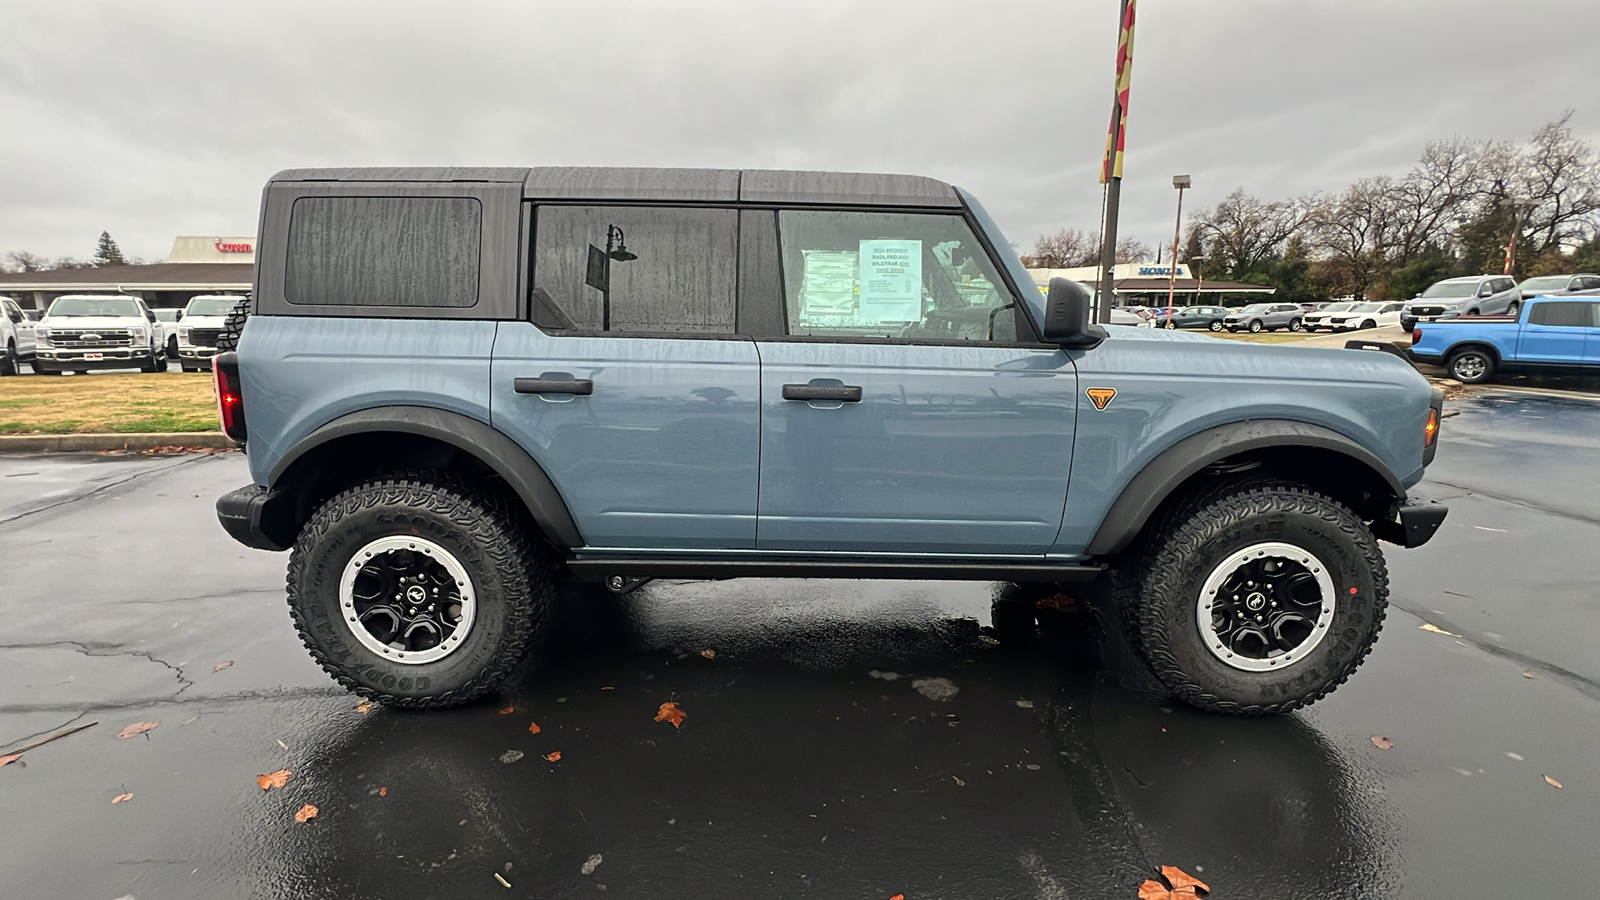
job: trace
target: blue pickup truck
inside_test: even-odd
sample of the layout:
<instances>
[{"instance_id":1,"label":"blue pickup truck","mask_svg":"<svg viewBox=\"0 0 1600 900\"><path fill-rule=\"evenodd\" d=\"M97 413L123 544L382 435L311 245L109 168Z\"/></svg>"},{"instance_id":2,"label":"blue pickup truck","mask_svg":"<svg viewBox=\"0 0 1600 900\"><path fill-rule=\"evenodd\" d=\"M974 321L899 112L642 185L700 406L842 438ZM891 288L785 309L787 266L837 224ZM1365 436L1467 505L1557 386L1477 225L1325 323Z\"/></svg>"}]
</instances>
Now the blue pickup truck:
<instances>
[{"instance_id":1,"label":"blue pickup truck","mask_svg":"<svg viewBox=\"0 0 1600 900\"><path fill-rule=\"evenodd\" d=\"M1456 318L1421 324L1413 330L1411 354L1416 361L1444 366L1452 378L1465 383L1481 383L1501 370L1524 368L1600 368L1600 297L1554 296L1526 298L1516 316Z\"/></svg>"},{"instance_id":2,"label":"blue pickup truck","mask_svg":"<svg viewBox=\"0 0 1600 900\"><path fill-rule=\"evenodd\" d=\"M253 296L229 318L214 367L224 431L245 443L253 482L219 499L220 523L246 546L290 552L286 593L291 617L310 653L336 680L363 695L402 707L448 707L494 691L545 632L557 583L590 578L623 593L651 578L771 577L966 579L1104 585L1127 644L1173 694L1200 708L1241 716L1285 712L1327 695L1366 658L1384 618L1389 581L1379 541L1415 548L1434 534L1446 512L1413 493L1436 449L1442 396L1397 354L1262 346L1090 322L1087 291L1059 278L1042 295L998 228L971 194L930 178L817 172L571 168L297 170L275 176L265 190Z\"/></svg>"}]
</instances>

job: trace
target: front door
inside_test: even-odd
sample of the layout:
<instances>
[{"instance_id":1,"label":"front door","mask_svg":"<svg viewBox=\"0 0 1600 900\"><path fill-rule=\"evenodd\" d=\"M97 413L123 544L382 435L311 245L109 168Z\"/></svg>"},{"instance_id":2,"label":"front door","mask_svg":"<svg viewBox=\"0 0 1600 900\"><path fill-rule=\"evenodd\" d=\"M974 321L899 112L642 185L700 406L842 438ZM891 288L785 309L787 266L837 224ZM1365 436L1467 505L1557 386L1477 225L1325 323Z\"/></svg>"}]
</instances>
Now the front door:
<instances>
[{"instance_id":1,"label":"front door","mask_svg":"<svg viewBox=\"0 0 1600 900\"><path fill-rule=\"evenodd\" d=\"M1060 349L1017 342L1015 298L962 216L945 214L783 211L778 215L787 337L761 340L762 449L757 547L767 550L964 554L1042 555L1057 537L1064 508L1076 411L1076 371Z\"/></svg>"},{"instance_id":2,"label":"front door","mask_svg":"<svg viewBox=\"0 0 1600 900\"><path fill-rule=\"evenodd\" d=\"M754 549L759 443L759 366L754 341L733 336L738 214L735 210L546 205L535 211L536 246L529 301L531 321L499 324L491 373L492 424L522 445L544 468L568 505L588 549Z\"/></svg>"}]
</instances>

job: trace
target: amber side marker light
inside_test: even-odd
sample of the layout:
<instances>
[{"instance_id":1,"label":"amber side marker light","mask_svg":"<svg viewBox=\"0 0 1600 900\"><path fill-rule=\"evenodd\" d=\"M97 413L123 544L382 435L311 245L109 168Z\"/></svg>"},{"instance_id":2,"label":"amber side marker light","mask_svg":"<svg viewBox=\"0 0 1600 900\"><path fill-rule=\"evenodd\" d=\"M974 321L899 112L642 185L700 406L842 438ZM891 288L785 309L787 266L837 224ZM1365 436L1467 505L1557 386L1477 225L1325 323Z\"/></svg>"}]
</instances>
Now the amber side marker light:
<instances>
[{"instance_id":1,"label":"amber side marker light","mask_svg":"<svg viewBox=\"0 0 1600 900\"><path fill-rule=\"evenodd\" d=\"M1439 410L1430 408L1425 427L1425 439L1424 444L1425 448L1434 446L1439 430Z\"/></svg>"}]
</instances>

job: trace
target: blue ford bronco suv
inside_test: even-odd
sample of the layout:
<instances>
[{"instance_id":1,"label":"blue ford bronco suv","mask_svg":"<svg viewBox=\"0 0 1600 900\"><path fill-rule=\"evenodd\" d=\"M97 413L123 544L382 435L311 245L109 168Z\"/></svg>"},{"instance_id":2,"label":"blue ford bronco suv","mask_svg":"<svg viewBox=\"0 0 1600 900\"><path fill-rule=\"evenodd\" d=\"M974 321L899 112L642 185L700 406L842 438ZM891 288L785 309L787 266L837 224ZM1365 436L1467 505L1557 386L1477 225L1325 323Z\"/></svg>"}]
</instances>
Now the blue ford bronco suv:
<instances>
[{"instance_id":1,"label":"blue ford bronco suv","mask_svg":"<svg viewBox=\"0 0 1600 900\"><path fill-rule=\"evenodd\" d=\"M1332 692L1367 656L1385 615L1388 582L1379 540L1414 548L1433 535L1446 510L1409 496L1435 451L1442 397L1400 357L1384 353L1245 345L1206 336L1091 324L1086 290L1059 278L1042 295L985 210L967 192L925 177L807 172L603 168L378 168L283 171L265 187L253 295L232 316L215 363L223 427L246 447L253 483L218 499L221 525L247 547L290 551L286 592L293 622L314 658L340 683L362 695L406 708L456 705L494 690L541 636L560 579L593 579L622 592L649 578L813 577L958 579L1101 584L1136 656L1169 692L1200 708L1244 716L1289 711Z\"/></svg>"}]
</instances>

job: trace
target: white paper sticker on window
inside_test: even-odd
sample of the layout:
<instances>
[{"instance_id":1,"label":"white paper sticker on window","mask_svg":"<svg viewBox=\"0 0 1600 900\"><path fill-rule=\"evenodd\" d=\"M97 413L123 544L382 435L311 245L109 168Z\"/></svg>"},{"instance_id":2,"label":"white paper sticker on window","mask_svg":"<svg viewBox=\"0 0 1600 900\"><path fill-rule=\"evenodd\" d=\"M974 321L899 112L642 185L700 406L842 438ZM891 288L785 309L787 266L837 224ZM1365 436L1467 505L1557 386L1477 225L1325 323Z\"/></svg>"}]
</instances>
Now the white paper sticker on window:
<instances>
[{"instance_id":1,"label":"white paper sticker on window","mask_svg":"<svg viewBox=\"0 0 1600 900\"><path fill-rule=\"evenodd\" d=\"M860 244L860 321L865 324L903 323L921 321L922 245L921 240L862 240Z\"/></svg>"}]
</instances>

